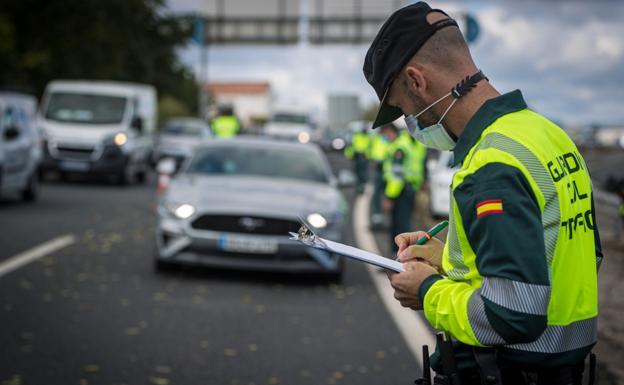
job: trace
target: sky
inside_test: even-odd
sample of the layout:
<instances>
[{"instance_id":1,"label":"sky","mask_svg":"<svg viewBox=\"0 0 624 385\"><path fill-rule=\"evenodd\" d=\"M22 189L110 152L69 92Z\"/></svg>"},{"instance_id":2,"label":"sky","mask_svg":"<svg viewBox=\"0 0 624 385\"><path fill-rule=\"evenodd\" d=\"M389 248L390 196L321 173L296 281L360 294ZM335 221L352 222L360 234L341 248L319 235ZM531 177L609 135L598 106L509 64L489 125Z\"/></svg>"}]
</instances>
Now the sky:
<instances>
[{"instance_id":1,"label":"sky","mask_svg":"<svg viewBox=\"0 0 624 385\"><path fill-rule=\"evenodd\" d=\"M624 21L624 2L603 0L593 1L523 1L454 2L450 1L431 1L430 5L450 11L470 12L477 20L480 28L480 36L470 47L477 64L489 78L491 83L502 93L521 88L529 107L564 125L624 125ZM208 52L208 81L269 81L279 103L295 103L323 113L326 108L326 95L333 93L353 93L358 95L365 106L376 101L376 96L362 74L362 64L368 46L296 46L282 47L248 46L211 47ZM169 9L175 13L201 11L202 0L168 0ZM195 71L199 72L199 54L197 46L191 45L179 50L180 60Z\"/></svg>"}]
</instances>

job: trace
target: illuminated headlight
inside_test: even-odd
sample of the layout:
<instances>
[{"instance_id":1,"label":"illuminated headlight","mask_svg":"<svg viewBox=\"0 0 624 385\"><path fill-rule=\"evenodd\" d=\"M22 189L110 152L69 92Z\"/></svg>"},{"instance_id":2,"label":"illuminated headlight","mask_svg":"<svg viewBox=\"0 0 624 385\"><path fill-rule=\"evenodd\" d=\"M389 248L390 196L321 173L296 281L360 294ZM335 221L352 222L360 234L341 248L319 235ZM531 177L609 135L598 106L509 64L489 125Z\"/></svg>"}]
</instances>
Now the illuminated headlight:
<instances>
[{"instance_id":1,"label":"illuminated headlight","mask_svg":"<svg viewBox=\"0 0 624 385\"><path fill-rule=\"evenodd\" d=\"M314 213L307 216L307 222L314 227L318 229L321 229L326 227L328 223L326 219L320 214L316 213Z\"/></svg>"},{"instance_id":2,"label":"illuminated headlight","mask_svg":"<svg viewBox=\"0 0 624 385\"><path fill-rule=\"evenodd\" d=\"M174 209L173 212L175 216L181 219L186 219L193 215L195 212L195 207L189 204L181 204Z\"/></svg>"},{"instance_id":3,"label":"illuminated headlight","mask_svg":"<svg viewBox=\"0 0 624 385\"><path fill-rule=\"evenodd\" d=\"M336 138L332 140L332 147L336 150L340 150L344 149L345 145L345 141L341 138Z\"/></svg>"},{"instance_id":4,"label":"illuminated headlight","mask_svg":"<svg viewBox=\"0 0 624 385\"><path fill-rule=\"evenodd\" d=\"M307 132L303 131L298 134L298 140L299 142L304 144L309 142L310 140L310 134Z\"/></svg>"},{"instance_id":5,"label":"illuminated headlight","mask_svg":"<svg viewBox=\"0 0 624 385\"><path fill-rule=\"evenodd\" d=\"M118 146L123 146L127 141L127 135L124 133L119 133L115 135L113 139L114 143Z\"/></svg>"}]
</instances>

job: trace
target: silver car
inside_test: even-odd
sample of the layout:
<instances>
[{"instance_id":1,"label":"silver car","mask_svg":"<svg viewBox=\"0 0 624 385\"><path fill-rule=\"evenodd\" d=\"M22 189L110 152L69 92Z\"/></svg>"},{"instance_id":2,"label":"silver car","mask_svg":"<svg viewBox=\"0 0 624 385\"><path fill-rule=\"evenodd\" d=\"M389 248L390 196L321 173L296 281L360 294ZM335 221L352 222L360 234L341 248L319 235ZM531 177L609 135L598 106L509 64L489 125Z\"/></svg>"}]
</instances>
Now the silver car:
<instances>
[{"instance_id":1,"label":"silver car","mask_svg":"<svg viewBox=\"0 0 624 385\"><path fill-rule=\"evenodd\" d=\"M35 125L35 116L37 103L36 98L30 95L11 91L0 91L0 196L11 195L17 193L26 201L33 201L37 199L39 192L39 181L42 156L41 139Z\"/></svg>"},{"instance_id":2,"label":"silver car","mask_svg":"<svg viewBox=\"0 0 624 385\"><path fill-rule=\"evenodd\" d=\"M171 119L160 129L153 153L153 161L155 163L164 158L173 158L179 166L186 159L192 155L194 148L213 135L207 122L203 119L188 117L179 117Z\"/></svg>"},{"instance_id":3,"label":"silver car","mask_svg":"<svg viewBox=\"0 0 624 385\"><path fill-rule=\"evenodd\" d=\"M240 269L325 273L339 279L342 272L343 261L337 256L305 246L289 239L288 231L297 231L300 225L298 218L305 218L323 238L341 241L348 207L324 154L316 145L282 142L265 138L237 138L211 141L197 149L193 157L171 181L161 198L158 207L158 222L156 234L156 265L159 269L169 267L173 264L189 264Z\"/></svg>"}]
</instances>

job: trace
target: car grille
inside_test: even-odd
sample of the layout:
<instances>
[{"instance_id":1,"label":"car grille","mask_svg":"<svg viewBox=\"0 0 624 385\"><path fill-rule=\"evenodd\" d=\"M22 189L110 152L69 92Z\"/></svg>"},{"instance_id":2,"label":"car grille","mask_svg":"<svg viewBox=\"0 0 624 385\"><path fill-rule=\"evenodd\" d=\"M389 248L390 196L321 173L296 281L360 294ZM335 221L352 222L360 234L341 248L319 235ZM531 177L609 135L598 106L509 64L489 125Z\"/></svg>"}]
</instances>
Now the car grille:
<instances>
[{"instance_id":1,"label":"car grille","mask_svg":"<svg viewBox=\"0 0 624 385\"><path fill-rule=\"evenodd\" d=\"M193 221L191 225L194 229L205 230L264 235L286 235L290 232L295 232L299 229L300 225L297 221L282 219L271 218L251 216L210 215L202 215Z\"/></svg>"},{"instance_id":2,"label":"car grille","mask_svg":"<svg viewBox=\"0 0 624 385\"><path fill-rule=\"evenodd\" d=\"M85 160L89 160L94 150L94 147L73 147L65 145L58 145L56 149L59 158L70 159Z\"/></svg>"}]
</instances>

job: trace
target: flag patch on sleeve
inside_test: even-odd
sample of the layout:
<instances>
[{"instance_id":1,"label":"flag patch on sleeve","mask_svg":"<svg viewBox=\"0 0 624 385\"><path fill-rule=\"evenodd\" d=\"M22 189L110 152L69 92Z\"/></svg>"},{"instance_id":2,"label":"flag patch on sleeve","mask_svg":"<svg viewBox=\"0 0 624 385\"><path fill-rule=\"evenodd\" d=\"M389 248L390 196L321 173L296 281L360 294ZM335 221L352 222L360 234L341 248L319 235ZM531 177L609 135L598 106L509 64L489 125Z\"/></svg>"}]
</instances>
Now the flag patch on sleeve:
<instances>
[{"instance_id":1,"label":"flag patch on sleeve","mask_svg":"<svg viewBox=\"0 0 624 385\"><path fill-rule=\"evenodd\" d=\"M493 214L500 214L504 213L502 200L498 199L493 200L488 200L481 202L476 205L477 217L478 218L488 215Z\"/></svg>"}]
</instances>

